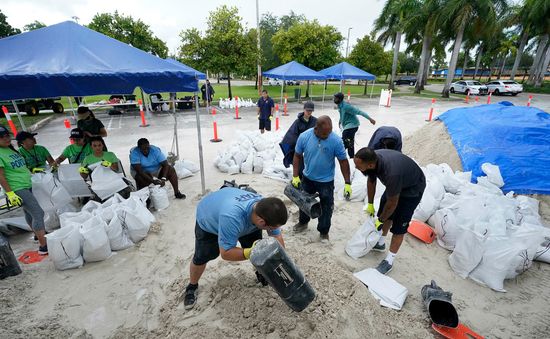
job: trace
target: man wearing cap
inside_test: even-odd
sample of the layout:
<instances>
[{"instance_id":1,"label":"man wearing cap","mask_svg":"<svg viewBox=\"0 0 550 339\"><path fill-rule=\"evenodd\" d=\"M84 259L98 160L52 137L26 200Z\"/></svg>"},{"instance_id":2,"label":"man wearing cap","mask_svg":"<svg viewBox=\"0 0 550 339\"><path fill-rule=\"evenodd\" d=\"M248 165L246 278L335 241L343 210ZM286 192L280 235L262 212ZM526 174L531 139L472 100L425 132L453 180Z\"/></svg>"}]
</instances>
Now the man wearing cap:
<instances>
[{"instance_id":1,"label":"man wearing cap","mask_svg":"<svg viewBox=\"0 0 550 339\"><path fill-rule=\"evenodd\" d=\"M212 101L215 92L213 88L208 79L206 79L206 83L201 86L201 90L202 100L204 101L205 105L210 105Z\"/></svg>"},{"instance_id":2,"label":"man wearing cap","mask_svg":"<svg viewBox=\"0 0 550 339\"><path fill-rule=\"evenodd\" d=\"M89 144L84 137L84 132L80 128L76 128L71 130L70 138L74 143L68 146L64 149L62 153L56 160L56 164L61 164L65 159L69 159L69 163L82 163L83 159L88 155L92 154L92 150Z\"/></svg>"},{"instance_id":3,"label":"man wearing cap","mask_svg":"<svg viewBox=\"0 0 550 339\"><path fill-rule=\"evenodd\" d=\"M26 131L21 131L15 136L19 147L18 151L25 160L27 168L33 173L43 172L46 166L46 162L53 168L57 167L57 165L50 153L45 147L37 144L35 137L36 133L30 133Z\"/></svg>"},{"instance_id":4,"label":"man wearing cap","mask_svg":"<svg viewBox=\"0 0 550 339\"><path fill-rule=\"evenodd\" d=\"M140 138L137 143L137 147L133 147L130 151L130 155L131 173L135 180L136 184L138 190L151 184L164 186L167 180L170 182L173 188L176 199L186 199L185 194L181 193L178 188L178 178L175 170L173 166L169 165L166 157L162 152L159 147L150 144L146 138Z\"/></svg>"},{"instance_id":5,"label":"man wearing cap","mask_svg":"<svg viewBox=\"0 0 550 339\"><path fill-rule=\"evenodd\" d=\"M303 112L298 113L297 118L290 127L286 133L280 144L279 144L284 155L283 165L288 168L292 163L295 151L295 147L299 136L305 131L315 126L317 121L316 117L312 116L314 109L314 103L310 101L304 102L304 108ZM299 174L301 179L304 166L301 160Z\"/></svg>"},{"instance_id":6,"label":"man wearing cap","mask_svg":"<svg viewBox=\"0 0 550 339\"><path fill-rule=\"evenodd\" d=\"M334 95L334 102L337 106L340 116L339 125L342 130L342 140L350 158L354 158L354 151L355 135L358 130L360 123L356 115L360 115L367 119L374 125L377 122L366 113L360 110L356 107L344 101L344 95L340 92L335 94Z\"/></svg>"},{"instance_id":7,"label":"man wearing cap","mask_svg":"<svg viewBox=\"0 0 550 339\"><path fill-rule=\"evenodd\" d=\"M392 149L401 152L402 148L402 137L400 131L396 127L390 126L381 126L374 132L371 138L367 147L374 150L385 149Z\"/></svg>"},{"instance_id":8,"label":"man wearing cap","mask_svg":"<svg viewBox=\"0 0 550 339\"><path fill-rule=\"evenodd\" d=\"M78 117L77 127L82 130L86 139L96 136L107 137L107 132L105 128L103 123L98 119L97 119L89 108L85 106L80 106L77 111Z\"/></svg>"},{"instance_id":9,"label":"man wearing cap","mask_svg":"<svg viewBox=\"0 0 550 339\"><path fill-rule=\"evenodd\" d=\"M268 95L268 91L263 89L262 94L257 103L258 110L259 128L262 134L264 133L264 130L271 131L271 120L273 119L274 107L274 101Z\"/></svg>"}]
</instances>

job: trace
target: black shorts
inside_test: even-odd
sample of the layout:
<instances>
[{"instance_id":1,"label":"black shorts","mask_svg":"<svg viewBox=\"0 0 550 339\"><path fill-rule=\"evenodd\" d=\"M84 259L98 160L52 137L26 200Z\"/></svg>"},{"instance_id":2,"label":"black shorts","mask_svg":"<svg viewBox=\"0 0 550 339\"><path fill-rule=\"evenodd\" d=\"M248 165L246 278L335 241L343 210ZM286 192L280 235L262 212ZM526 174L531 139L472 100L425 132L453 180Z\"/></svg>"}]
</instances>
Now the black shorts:
<instances>
[{"instance_id":1,"label":"black shorts","mask_svg":"<svg viewBox=\"0 0 550 339\"><path fill-rule=\"evenodd\" d=\"M264 129L268 131L271 131L271 120L267 119L259 119L259 129Z\"/></svg>"},{"instance_id":2,"label":"black shorts","mask_svg":"<svg viewBox=\"0 0 550 339\"><path fill-rule=\"evenodd\" d=\"M220 253L219 250L218 235L207 232L201 229L197 222L195 228L195 252L192 260L195 265L203 265L212 260L218 257ZM246 235L238 239L242 248L248 248L253 245L254 241L262 239L262 231L259 229L251 233Z\"/></svg>"},{"instance_id":3,"label":"black shorts","mask_svg":"<svg viewBox=\"0 0 550 339\"><path fill-rule=\"evenodd\" d=\"M413 215L416 208L421 201L422 195L418 197L399 197L398 203L394 212L388 219L392 221L392 226L390 230L393 234L399 235L407 233L408 227ZM387 200L385 191L381 198L381 199L377 215L380 217Z\"/></svg>"}]
</instances>

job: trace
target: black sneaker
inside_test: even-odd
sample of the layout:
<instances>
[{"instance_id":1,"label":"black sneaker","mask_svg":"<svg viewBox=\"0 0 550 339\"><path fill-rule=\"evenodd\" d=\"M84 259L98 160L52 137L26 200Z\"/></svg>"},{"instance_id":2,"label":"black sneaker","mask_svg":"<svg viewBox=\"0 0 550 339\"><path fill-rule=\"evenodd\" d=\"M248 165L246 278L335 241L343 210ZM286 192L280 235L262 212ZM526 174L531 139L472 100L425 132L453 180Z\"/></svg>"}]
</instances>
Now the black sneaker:
<instances>
[{"instance_id":1,"label":"black sneaker","mask_svg":"<svg viewBox=\"0 0 550 339\"><path fill-rule=\"evenodd\" d=\"M47 245L43 245L45 246L40 246L38 252L39 255L48 255L48 250Z\"/></svg>"},{"instance_id":2,"label":"black sneaker","mask_svg":"<svg viewBox=\"0 0 550 339\"><path fill-rule=\"evenodd\" d=\"M191 288L187 287L185 291L184 298L184 307L187 311L191 309L195 306L196 302L196 296L197 288Z\"/></svg>"},{"instance_id":3,"label":"black sneaker","mask_svg":"<svg viewBox=\"0 0 550 339\"><path fill-rule=\"evenodd\" d=\"M385 275L391 271L393 266L386 260L384 258L384 260L380 262L380 263L376 268L376 270Z\"/></svg>"},{"instance_id":4,"label":"black sneaker","mask_svg":"<svg viewBox=\"0 0 550 339\"><path fill-rule=\"evenodd\" d=\"M186 195L180 192L176 192L175 194L175 198L180 199L186 199Z\"/></svg>"},{"instance_id":5,"label":"black sneaker","mask_svg":"<svg viewBox=\"0 0 550 339\"><path fill-rule=\"evenodd\" d=\"M371 249L374 251L384 252L386 248L385 243L381 245L378 243Z\"/></svg>"},{"instance_id":6,"label":"black sneaker","mask_svg":"<svg viewBox=\"0 0 550 339\"><path fill-rule=\"evenodd\" d=\"M303 231L307 230L308 225L307 223L303 224L298 222L293 227L293 231L296 233L305 232Z\"/></svg>"}]
</instances>

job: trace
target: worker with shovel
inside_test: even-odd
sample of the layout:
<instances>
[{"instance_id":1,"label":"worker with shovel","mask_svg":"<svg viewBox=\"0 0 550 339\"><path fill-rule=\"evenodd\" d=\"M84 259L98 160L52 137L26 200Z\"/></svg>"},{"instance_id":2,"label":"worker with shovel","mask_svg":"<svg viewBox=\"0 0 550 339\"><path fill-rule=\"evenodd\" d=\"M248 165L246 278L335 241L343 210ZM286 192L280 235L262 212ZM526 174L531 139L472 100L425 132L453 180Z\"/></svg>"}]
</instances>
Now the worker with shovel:
<instances>
[{"instance_id":1,"label":"worker with shovel","mask_svg":"<svg viewBox=\"0 0 550 339\"><path fill-rule=\"evenodd\" d=\"M196 294L199 280L206 268L206 264L220 255L225 261L241 261L250 259L251 251L256 241L262 239L262 230L266 230L269 235L277 239L284 248L284 242L280 228L288 220L288 212L282 200L274 197L263 198L258 194L236 188L227 187L209 194L200 201L196 210L195 239L195 250L190 267L190 276L189 283L184 292L184 305L186 309L192 309L196 303ZM262 276L256 272L257 278L263 285L267 284ZM242 247L237 247L238 241Z\"/></svg>"},{"instance_id":2,"label":"worker with shovel","mask_svg":"<svg viewBox=\"0 0 550 339\"><path fill-rule=\"evenodd\" d=\"M385 185L386 189L382 196L375 224L377 229L382 229L382 235L373 250L385 252L385 238L389 230L393 233L388 255L376 268L380 273L385 274L392 269L394 259L402 243L414 211L420 202L426 185L425 177L420 167L410 158L397 151L387 149L373 150L366 147L361 149L355 154L354 161L356 168L368 177L367 187L368 201L367 213L374 217L375 211L373 203L376 190L377 178Z\"/></svg>"},{"instance_id":3,"label":"worker with shovel","mask_svg":"<svg viewBox=\"0 0 550 339\"><path fill-rule=\"evenodd\" d=\"M305 192L310 194L319 193L321 212L317 228L322 242L328 242L334 203L334 189L335 157L338 161L345 181L344 193L347 199L352 195L349 164L342 140L332 131L332 122L329 116L322 116L317 119L315 127L304 132L299 136L295 149L293 161L293 174L292 185L297 188L301 187ZM299 216L299 221L294 227L295 232L306 231L310 217L300 209ZM301 160L304 164L303 177L299 176Z\"/></svg>"}]
</instances>

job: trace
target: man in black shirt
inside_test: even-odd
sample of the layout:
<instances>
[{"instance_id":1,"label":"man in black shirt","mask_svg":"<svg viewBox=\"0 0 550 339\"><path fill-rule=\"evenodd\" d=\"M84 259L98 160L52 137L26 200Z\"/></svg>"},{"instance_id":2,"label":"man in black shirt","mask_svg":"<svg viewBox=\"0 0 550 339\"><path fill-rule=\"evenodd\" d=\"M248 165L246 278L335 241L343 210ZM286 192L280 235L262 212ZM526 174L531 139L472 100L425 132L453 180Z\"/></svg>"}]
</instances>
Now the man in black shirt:
<instances>
[{"instance_id":1,"label":"man in black shirt","mask_svg":"<svg viewBox=\"0 0 550 339\"><path fill-rule=\"evenodd\" d=\"M375 151L369 148L362 148L355 154L354 161L356 166L364 175L368 176L368 205L367 212L374 217L374 210L373 203L376 190L376 183L378 178L387 188L382 196L375 224L377 229L382 228L382 236L373 250L385 252L385 238L389 230L393 233L388 256L375 268L384 275L392 269L394 259L401 245L413 214L421 200L426 184L425 177L420 167L410 158L395 150L383 149Z\"/></svg>"}]
</instances>

